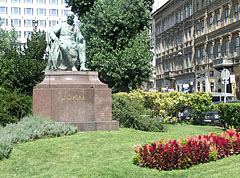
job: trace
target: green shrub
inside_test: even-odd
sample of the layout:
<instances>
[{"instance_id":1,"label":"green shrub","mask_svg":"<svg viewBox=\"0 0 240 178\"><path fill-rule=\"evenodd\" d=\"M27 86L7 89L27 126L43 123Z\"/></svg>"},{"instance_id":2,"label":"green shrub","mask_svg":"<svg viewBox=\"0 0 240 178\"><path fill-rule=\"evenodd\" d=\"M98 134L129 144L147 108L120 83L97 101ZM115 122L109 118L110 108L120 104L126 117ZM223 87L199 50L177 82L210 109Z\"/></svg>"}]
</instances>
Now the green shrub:
<instances>
[{"instance_id":1,"label":"green shrub","mask_svg":"<svg viewBox=\"0 0 240 178\"><path fill-rule=\"evenodd\" d=\"M220 103L218 106L218 110L220 118L219 119L220 122L225 125L232 126L235 128L240 128L240 103Z\"/></svg>"},{"instance_id":2,"label":"green shrub","mask_svg":"<svg viewBox=\"0 0 240 178\"><path fill-rule=\"evenodd\" d=\"M5 158L3 157L7 158L11 151L12 147L11 145L17 143L26 142L30 140L46 137L69 135L73 134L77 132L77 128L73 126L65 124L62 124L56 123L48 118L36 117L26 117L16 124L10 124L5 127L0 129L0 159Z\"/></svg>"},{"instance_id":3,"label":"green shrub","mask_svg":"<svg viewBox=\"0 0 240 178\"><path fill-rule=\"evenodd\" d=\"M166 127L165 126L160 120L161 119L146 117L145 118L146 110L143 105L142 101L136 98L128 97L123 95L113 94L112 111L112 116L113 120L115 120L119 121L120 126L129 128L133 128L137 130L150 131L164 131Z\"/></svg>"},{"instance_id":4,"label":"green shrub","mask_svg":"<svg viewBox=\"0 0 240 178\"><path fill-rule=\"evenodd\" d=\"M0 160L4 158L8 158L8 157L12 150L11 138L4 132L2 127L0 127Z\"/></svg>"},{"instance_id":5,"label":"green shrub","mask_svg":"<svg viewBox=\"0 0 240 178\"><path fill-rule=\"evenodd\" d=\"M32 110L32 99L30 96L23 94L19 93L18 91L14 91L12 92L3 88L0 88L0 125L4 126L7 124L11 123L15 123L25 116L31 114Z\"/></svg>"}]
</instances>

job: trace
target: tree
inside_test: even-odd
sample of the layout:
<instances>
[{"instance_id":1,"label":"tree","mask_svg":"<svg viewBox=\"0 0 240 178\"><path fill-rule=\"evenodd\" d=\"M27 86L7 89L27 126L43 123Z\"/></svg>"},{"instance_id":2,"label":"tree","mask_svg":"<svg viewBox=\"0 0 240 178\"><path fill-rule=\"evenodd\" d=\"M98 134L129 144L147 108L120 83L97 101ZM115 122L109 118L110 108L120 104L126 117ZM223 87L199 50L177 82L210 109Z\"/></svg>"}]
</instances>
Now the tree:
<instances>
[{"instance_id":1,"label":"tree","mask_svg":"<svg viewBox=\"0 0 240 178\"><path fill-rule=\"evenodd\" d=\"M147 30L151 18L149 12L147 11L143 0L97 0L89 11L83 16L80 19L82 23L81 30L87 42L87 67L91 69L99 72L99 76L102 81L106 83L112 88L113 92L124 91L128 91L140 87L142 82L147 80L151 75L151 67L150 62L153 56L150 50L150 39ZM78 5L74 6L78 8Z\"/></svg>"},{"instance_id":2,"label":"tree","mask_svg":"<svg viewBox=\"0 0 240 178\"><path fill-rule=\"evenodd\" d=\"M46 66L46 59L44 59L44 55L46 47L45 34L37 30L35 26L33 32L31 36L27 41L27 43L23 49L21 47L19 42L17 42L17 37L16 33L14 29L9 32L1 29L0 37L4 39L4 41L0 41L0 47L3 51L0 55L0 86L1 86L12 91L16 90L16 89L23 93L32 94L33 87L42 80L44 75L43 71Z\"/></svg>"}]
</instances>

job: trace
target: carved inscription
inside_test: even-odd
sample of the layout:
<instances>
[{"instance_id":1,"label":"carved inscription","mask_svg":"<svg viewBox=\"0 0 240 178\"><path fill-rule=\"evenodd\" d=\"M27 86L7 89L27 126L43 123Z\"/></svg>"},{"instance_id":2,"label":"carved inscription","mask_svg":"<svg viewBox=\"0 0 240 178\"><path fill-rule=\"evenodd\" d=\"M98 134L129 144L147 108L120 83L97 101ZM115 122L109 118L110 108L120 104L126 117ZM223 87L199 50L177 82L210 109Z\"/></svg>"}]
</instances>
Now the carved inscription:
<instances>
[{"instance_id":1,"label":"carved inscription","mask_svg":"<svg viewBox=\"0 0 240 178\"><path fill-rule=\"evenodd\" d=\"M84 101L84 96L78 95L72 95L68 94L70 95L66 95L62 97L62 101Z\"/></svg>"}]
</instances>

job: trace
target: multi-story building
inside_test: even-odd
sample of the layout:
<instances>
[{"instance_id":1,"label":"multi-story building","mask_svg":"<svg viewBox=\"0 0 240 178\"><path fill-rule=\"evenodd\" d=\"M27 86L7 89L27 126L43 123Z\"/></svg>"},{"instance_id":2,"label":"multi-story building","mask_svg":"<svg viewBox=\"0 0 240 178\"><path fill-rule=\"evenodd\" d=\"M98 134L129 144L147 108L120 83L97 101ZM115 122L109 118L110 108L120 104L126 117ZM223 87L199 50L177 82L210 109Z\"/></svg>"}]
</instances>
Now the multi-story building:
<instances>
[{"instance_id":1,"label":"multi-story building","mask_svg":"<svg viewBox=\"0 0 240 178\"><path fill-rule=\"evenodd\" d=\"M33 22L36 21L38 26L38 29L46 31L47 29L55 27L58 24L66 20L66 14L69 12L70 8L67 8L64 0L0 0L0 16L2 24L1 26L3 29L10 30L13 26L18 33L19 41L20 39L21 43L25 43L27 38L31 33L33 29ZM77 24L80 22L76 20Z\"/></svg>"},{"instance_id":2,"label":"multi-story building","mask_svg":"<svg viewBox=\"0 0 240 178\"><path fill-rule=\"evenodd\" d=\"M239 59L239 36L240 34L239 7L240 0L181 0L170 0L152 14L153 23L152 31L154 42L154 49L157 69L156 74L156 85L159 91L165 91L174 89L180 91L186 91L193 92L197 91L216 92L224 92L224 86L222 82L220 73L223 68L229 69L231 74L229 82L227 86L227 93L233 93L240 98Z\"/></svg>"}]
</instances>

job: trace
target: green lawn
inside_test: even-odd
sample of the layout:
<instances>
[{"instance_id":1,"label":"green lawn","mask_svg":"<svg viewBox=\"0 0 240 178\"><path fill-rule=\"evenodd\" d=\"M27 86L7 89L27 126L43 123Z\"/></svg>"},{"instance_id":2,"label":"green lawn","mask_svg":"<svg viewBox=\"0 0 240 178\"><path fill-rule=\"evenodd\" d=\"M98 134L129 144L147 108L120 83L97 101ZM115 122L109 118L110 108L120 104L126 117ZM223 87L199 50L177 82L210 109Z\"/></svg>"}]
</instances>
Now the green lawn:
<instances>
[{"instance_id":1,"label":"green lawn","mask_svg":"<svg viewBox=\"0 0 240 178\"><path fill-rule=\"evenodd\" d=\"M172 139L177 139L182 136L201 134L206 134L212 131L215 132L219 132L223 131L219 127L202 126L180 125L170 125L167 132L160 133L146 132L129 129L120 129L120 131L102 132L103 131L78 133L74 135L56 138L48 138L15 145L9 159L0 160L0 177L3 178L13 177L26 178L30 177L43 178L53 177L60 178L91 177L171 177L208 177L217 177L215 178L223 177L227 178L232 177L239 178L240 166L240 155L208 163L195 166L185 170L164 171L160 171L152 169L139 167L131 163L133 152L132 146L137 143L142 144L157 140L161 138Z\"/></svg>"}]
</instances>

